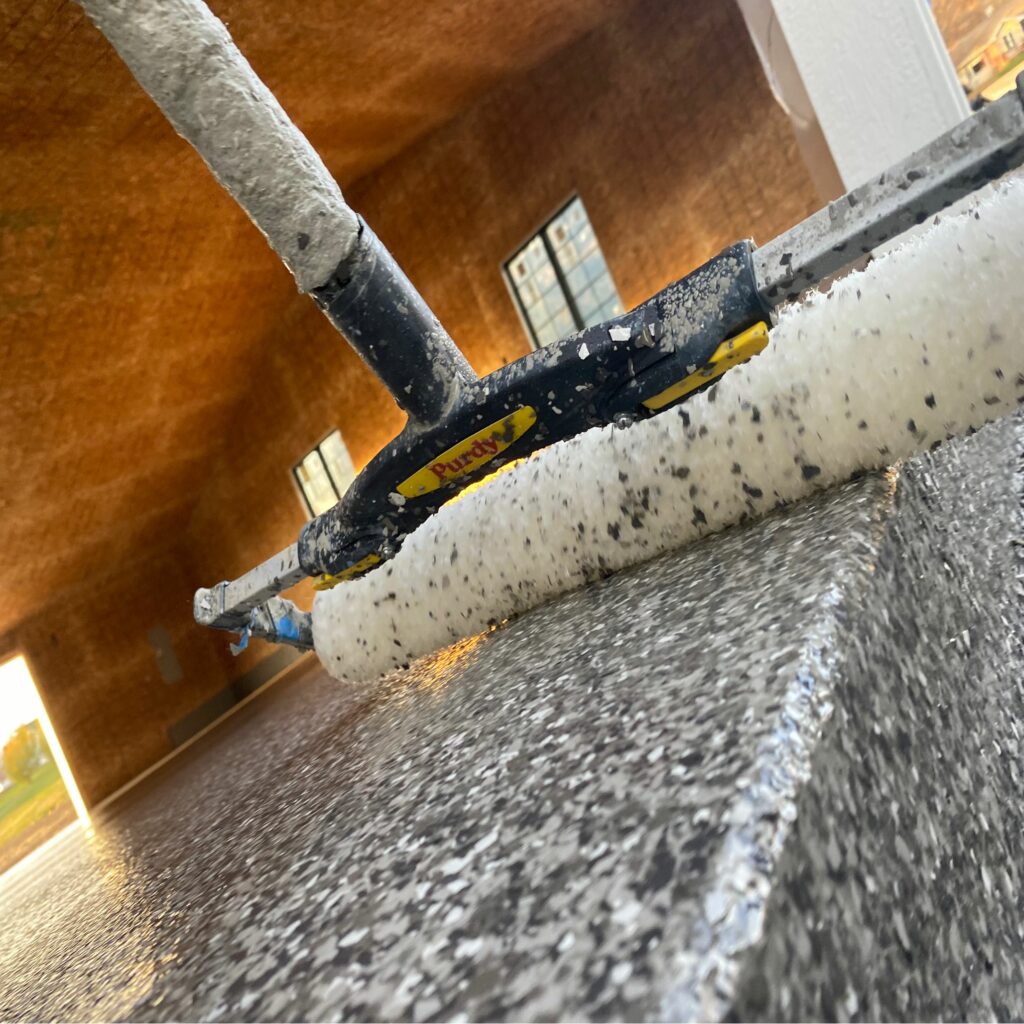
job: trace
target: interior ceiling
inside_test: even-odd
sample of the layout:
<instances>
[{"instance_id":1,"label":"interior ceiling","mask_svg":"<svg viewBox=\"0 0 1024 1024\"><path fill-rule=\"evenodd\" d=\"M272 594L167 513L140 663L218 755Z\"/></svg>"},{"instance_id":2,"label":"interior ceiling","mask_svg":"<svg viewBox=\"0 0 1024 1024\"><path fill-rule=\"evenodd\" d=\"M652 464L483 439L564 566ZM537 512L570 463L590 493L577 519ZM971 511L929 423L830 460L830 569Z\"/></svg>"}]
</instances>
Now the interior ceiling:
<instances>
[{"instance_id":1,"label":"interior ceiling","mask_svg":"<svg viewBox=\"0 0 1024 1024\"><path fill-rule=\"evenodd\" d=\"M0 0L0 138L0 254L0 635L45 605L55 591L90 580L167 543L184 528L246 385L246 371L266 327L293 298L294 286L263 241L141 91L105 41L70 0ZM537 64L614 12L626 0L430 0L312 0L287 7L267 0L211 0L242 49L344 186L450 118L501 79Z\"/></svg>"}]
</instances>

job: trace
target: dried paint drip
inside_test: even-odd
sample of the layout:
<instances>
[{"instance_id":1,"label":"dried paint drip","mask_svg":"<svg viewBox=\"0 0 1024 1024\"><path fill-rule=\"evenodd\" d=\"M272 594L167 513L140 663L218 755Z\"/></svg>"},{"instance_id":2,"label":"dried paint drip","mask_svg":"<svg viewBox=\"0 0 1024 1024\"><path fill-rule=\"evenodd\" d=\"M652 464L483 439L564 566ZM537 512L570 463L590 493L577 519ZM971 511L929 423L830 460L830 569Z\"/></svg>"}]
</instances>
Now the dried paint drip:
<instances>
[{"instance_id":1,"label":"dried paint drip","mask_svg":"<svg viewBox=\"0 0 1024 1024\"><path fill-rule=\"evenodd\" d=\"M767 351L685 405L624 430L604 427L553 446L459 502L447 507L407 539L399 555L380 571L317 596L313 610L315 648L328 671L339 679L371 679L593 580L851 478L939 444L1015 409L1024 399L1024 315L1017 286L1024 261L1024 181L1017 178L992 190L968 213L936 219L934 226L804 303L783 311Z\"/></svg>"}]
</instances>

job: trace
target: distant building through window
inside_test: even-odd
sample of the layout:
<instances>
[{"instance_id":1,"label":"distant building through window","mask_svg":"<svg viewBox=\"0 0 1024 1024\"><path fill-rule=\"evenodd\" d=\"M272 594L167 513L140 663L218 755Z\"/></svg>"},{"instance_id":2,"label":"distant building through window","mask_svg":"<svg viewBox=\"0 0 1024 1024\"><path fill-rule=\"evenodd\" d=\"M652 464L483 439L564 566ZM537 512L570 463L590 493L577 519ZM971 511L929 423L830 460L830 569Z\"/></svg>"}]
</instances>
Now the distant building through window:
<instances>
[{"instance_id":1,"label":"distant building through window","mask_svg":"<svg viewBox=\"0 0 1024 1024\"><path fill-rule=\"evenodd\" d=\"M1024 0L1000 0L983 5L964 4L964 11L947 27L958 34L946 41L961 84L975 109L1000 97L1014 88L1016 78L1024 68Z\"/></svg>"},{"instance_id":2,"label":"distant building through window","mask_svg":"<svg viewBox=\"0 0 1024 1024\"><path fill-rule=\"evenodd\" d=\"M338 430L334 430L298 463L292 469L309 516L316 516L330 508L340 499L354 478L355 474L350 456Z\"/></svg>"},{"instance_id":3,"label":"distant building through window","mask_svg":"<svg viewBox=\"0 0 1024 1024\"><path fill-rule=\"evenodd\" d=\"M622 304L583 204L576 196L504 264L504 271L535 347L549 344L576 330L598 323L623 312Z\"/></svg>"}]
</instances>

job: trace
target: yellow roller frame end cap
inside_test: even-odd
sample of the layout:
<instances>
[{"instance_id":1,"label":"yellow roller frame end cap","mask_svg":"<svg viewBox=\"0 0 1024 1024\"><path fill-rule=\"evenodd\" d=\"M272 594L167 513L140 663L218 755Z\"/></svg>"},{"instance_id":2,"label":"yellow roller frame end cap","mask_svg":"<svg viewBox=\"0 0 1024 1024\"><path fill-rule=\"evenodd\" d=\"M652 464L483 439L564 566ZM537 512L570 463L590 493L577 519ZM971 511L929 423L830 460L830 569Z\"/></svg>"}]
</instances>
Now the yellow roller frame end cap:
<instances>
[{"instance_id":1,"label":"yellow roller frame end cap","mask_svg":"<svg viewBox=\"0 0 1024 1024\"><path fill-rule=\"evenodd\" d=\"M769 329L765 322L761 322L721 343L705 365L656 395L643 401L643 406L653 411L657 411L699 389L737 365L746 361L763 350L768 344Z\"/></svg>"},{"instance_id":2,"label":"yellow roller frame end cap","mask_svg":"<svg viewBox=\"0 0 1024 1024\"><path fill-rule=\"evenodd\" d=\"M325 574L315 581L313 585L315 590L329 590L340 583L349 581L363 575L382 561L381 557L375 553L370 553L362 559L335 575Z\"/></svg>"}]
</instances>

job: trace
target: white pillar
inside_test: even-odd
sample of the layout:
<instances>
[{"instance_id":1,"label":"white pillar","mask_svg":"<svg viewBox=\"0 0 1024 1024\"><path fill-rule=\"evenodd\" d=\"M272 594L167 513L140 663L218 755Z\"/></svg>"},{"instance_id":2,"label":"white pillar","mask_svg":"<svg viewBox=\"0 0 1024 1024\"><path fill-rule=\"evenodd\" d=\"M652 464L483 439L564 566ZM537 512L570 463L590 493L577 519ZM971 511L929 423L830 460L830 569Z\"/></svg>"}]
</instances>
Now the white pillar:
<instances>
[{"instance_id":1,"label":"white pillar","mask_svg":"<svg viewBox=\"0 0 1024 1024\"><path fill-rule=\"evenodd\" d=\"M970 111L927 0L737 0L772 84L794 122L799 145L823 200L856 187L969 116Z\"/></svg>"}]
</instances>

